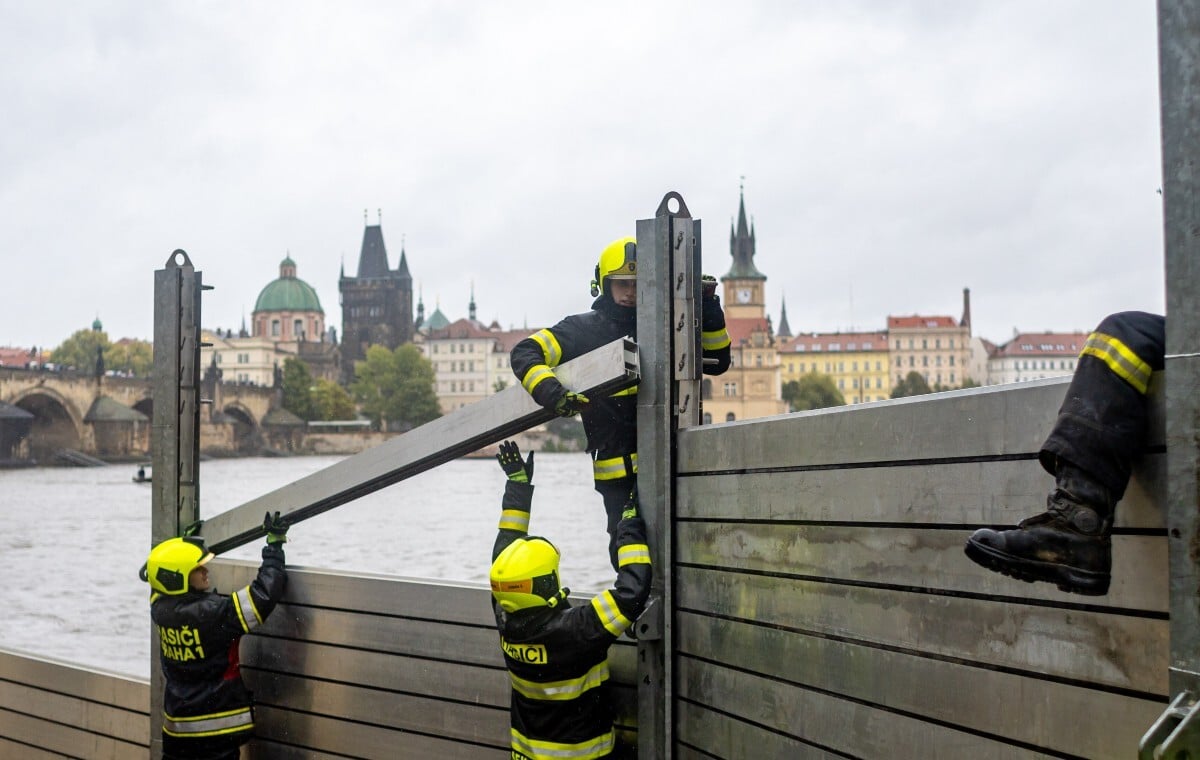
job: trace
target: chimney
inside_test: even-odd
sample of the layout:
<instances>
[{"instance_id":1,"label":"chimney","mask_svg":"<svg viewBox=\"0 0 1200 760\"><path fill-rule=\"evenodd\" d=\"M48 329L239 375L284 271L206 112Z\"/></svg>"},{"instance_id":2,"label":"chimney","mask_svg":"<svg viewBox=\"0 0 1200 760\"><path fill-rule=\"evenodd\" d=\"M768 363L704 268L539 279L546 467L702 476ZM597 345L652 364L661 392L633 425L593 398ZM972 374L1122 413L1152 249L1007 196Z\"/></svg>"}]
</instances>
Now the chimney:
<instances>
[{"instance_id":1,"label":"chimney","mask_svg":"<svg viewBox=\"0 0 1200 760\"><path fill-rule=\"evenodd\" d=\"M970 289L963 287L963 314L960 325L968 328L970 332L971 323L970 302Z\"/></svg>"}]
</instances>

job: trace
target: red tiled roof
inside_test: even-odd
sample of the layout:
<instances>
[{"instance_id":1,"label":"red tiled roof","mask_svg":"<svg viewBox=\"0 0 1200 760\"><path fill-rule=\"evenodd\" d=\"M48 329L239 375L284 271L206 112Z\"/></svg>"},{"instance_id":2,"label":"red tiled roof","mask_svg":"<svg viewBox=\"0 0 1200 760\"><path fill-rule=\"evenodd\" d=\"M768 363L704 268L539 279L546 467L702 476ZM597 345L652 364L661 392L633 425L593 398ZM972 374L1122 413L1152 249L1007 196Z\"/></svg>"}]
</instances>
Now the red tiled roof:
<instances>
[{"instance_id":1,"label":"red tiled roof","mask_svg":"<svg viewBox=\"0 0 1200 760\"><path fill-rule=\"evenodd\" d=\"M737 346L744 342L749 342L753 333L767 333L770 329L769 320L765 317L760 318L754 317L733 318L726 317L726 328L731 340L732 346Z\"/></svg>"},{"instance_id":2,"label":"red tiled roof","mask_svg":"<svg viewBox=\"0 0 1200 760\"><path fill-rule=\"evenodd\" d=\"M24 367L27 363L38 360L37 356L30 357L30 349L26 348L22 348L0 347L0 365L11 367Z\"/></svg>"},{"instance_id":3,"label":"red tiled roof","mask_svg":"<svg viewBox=\"0 0 1200 760\"><path fill-rule=\"evenodd\" d=\"M803 353L836 351L845 352L888 351L887 336L885 332L848 332L844 333L812 333L800 335L780 341L780 353Z\"/></svg>"},{"instance_id":4,"label":"red tiled roof","mask_svg":"<svg viewBox=\"0 0 1200 760\"><path fill-rule=\"evenodd\" d=\"M959 327L958 322L950 316L939 315L931 316L912 315L908 316L888 316L888 329L940 328Z\"/></svg>"},{"instance_id":5,"label":"red tiled roof","mask_svg":"<svg viewBox=\"0 0 1200 760\"><path fill-rule=\"evenodd\" d=\"M1003 345L998 347L991 355L997 357L1028 356L1075 356L1080 353L1087 338L1087 333L1020 333Z\"/></svg>"}]
</instances>

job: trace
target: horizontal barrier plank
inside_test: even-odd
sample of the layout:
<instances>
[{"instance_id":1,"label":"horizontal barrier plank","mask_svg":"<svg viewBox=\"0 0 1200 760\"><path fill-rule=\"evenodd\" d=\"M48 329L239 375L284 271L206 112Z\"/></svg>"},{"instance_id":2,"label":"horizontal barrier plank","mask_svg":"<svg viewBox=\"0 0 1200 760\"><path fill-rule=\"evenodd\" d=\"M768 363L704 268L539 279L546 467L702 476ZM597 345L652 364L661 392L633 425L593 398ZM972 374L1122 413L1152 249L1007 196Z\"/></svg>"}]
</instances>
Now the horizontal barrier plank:
<instances>
[{"instance_id":1,"label":"horizontal barrier plank","mask_svg":"<svg viewBox=\"0 0 1200 760\"><path fill-rule=\"evenodd\" d=\"M150 723L146 712L135 712L104 704L81 699L68 694L74 685L68 680L55 686L53 691L0 680L0 708L49 719L56 723L125 742L146 744Z\"/></svg>"},{"instance_id":2,"label":"horizontal barrier plank","mask_svg":"<svg viewBox=\"0 0 1200 760\"><path fill-rule=\"evenodd\" d=\"M1064 602L1080 602L1082 597L1060 591L1048 583L1028 584L982 568L964 555L963 546L970 531L863 526L839 526L754 523L685 522L676 525L676 561L684 564L851 581L856 583L923 588L960 593L1010 596ZM1107 606L1167 613L1169 609L1166 536L1115 536L1113 540L1113 583L1108 595L1090 602Z\"/></svg>"},{"instance_id":3,"label":"horizontal barrier plank","mask_svg":"<svg viewBox=\"0 0 1200 760\"><path fill-rule=\"evenodd\" d=\"M256 708L256 732L259 740L251 744L250 760L320 760L324 758L343 758L350 756L372 760L393 760L397 758L454 758L458 760L495 760L506 745L481 745L391 728L292 712L263 705Z\"/></svg>"},{"instance_id":4,"label":"horizontal barrier plank","mask_svg":"<svg viewBox=\"0 0 1200 760\"><path fill-rule=\"evenodd\" d=\"M684 567L676 569L676 608L795 628L819 635L831 635L900 648L913 648L984 665L1010 668L1138 691L1156 697L1167 694L1168 625L1166 620L1002 601L982 600Z\"/></svg>"},{"instance_id":5,"label":"horizontal barrier plank","mask_svg":"<svg viewBox=\"0 0 1200 760\"><path fill-rule=\"evenodd\" d=\"M124 758L145 756L148 750L149 721L147 721L144 733L146 738L139 742L129 742L80 729L56 720L48 720L0 708L0 735L13 742L28 745L70 757L81 758ZM24 757L21 753L13 757Z\"/></svg>"},{"instance_id":6,"label":"horizontal barrier plank","mask_svg":"<svg viewBox=\"0 0 1200 760\"><path fill-rule=\"evenodd\" d=\"M0 649L0 679L8 680L49 690L64 691L82 699L126 710L149 714L149 683L129 676L65 662L43 656L11 650Z\"/></svg>"},{"instance_id":7,"label":"horizontal barrier plank","mask_svg":"<svg viewBox=\"0 0 1200 760\"><path fill-rule=\"evenodd\" d=\"M509 715L507 705L503 708L454 702L332 682L327 682L257 671L246 675L248 682L252 674L256 700L263 704L341 719L360 721L387 728L416 732L461 741L507 746Z\"/></svg>"},{"instance_id":8,"label":"horizontal barrier plank","mask_svg":"<svg viewBox=\"0 0 1200 760\"><path fill-rule=\"evenodd\" d=\"M32 745L12 741L0 734L0 757L9 758L22 758L22 760L61 760L62 755L44 750Z\"/></svg>"},{"instance_id":9,"label":"horizontal barrier plank","mask_svg":"<svg viewBox=\"0 0 1200 760\"><path fill-rule=\"evenodd\" d=\"M739 422L700 426L681 431L678 440L678 473L694 472L938 458L987 457L1036 454L1051 429L1070 378L1057 378L1033 382L971 389L844 407L839 407ZM1150 441L1161 445L1163 439L1161 393L1152 393Z\"/></svg>"},{"instance_id":10,"label":"horizontal barrier plank","mask_svg":"<svg viewBox=\"0 0 1200 760\"><path fill-rule=\"evenodd\" d=\"M859 758L876 758L919 757L923 760L1005 760L1016 757L1037 757L1046 755L994 739L836 697L803 689L771 679L681 657L677 664L680 697L688 701L709 705L714 695L722 695L716 709L770 730ZM738 756L730 750L762 735L761 729L738 721L728 721L711 752L718 757ZM691 739L695 725L684 723L678 730L678 740L700 745Z\"/></svg>"},{"instance_id":11,"label":"horizontal barrier plank","mask_svg":"<svg viewBox=\"0 0 1200 760\"><path fill-rule=\"evenodd\" d=\"M676 749L674 756L683 760L710 760L714 757L731 758L775 758L791 760L845 760L846 755L833 753L791 737L750 724L685 700L680 700L677 707Z\"/></svg>"},{"instance_id":12,"label":"horizontal barrier plank","mask_svg":"<svg viewBox=\"0 0 1200 760\"><path fill-rule=\"evenodd\" d=\"M921 715L936 721L1084 757L1135 757L1139 738L1164 709L1165 701L1147 700L989 669L761 626L682 613L677 622L678 650L682 655L716 661L736 669L755 672L811 689L882 706L887 709ZM702 700L721 709L731 699L756 700L759 695L714 693Z\"/></svg>"},{"instance_id":13,"label":"horizontal barrier plank","mask_svg":"<svg viewBox=\"0 0 1200 760\"><path fill-rule=\"evenodd\" d=\"M957 524L973 526L1010 525L1045 509L1047 495L1055 483L1035 460L921 464L915 466L858 468L692 476L677 479L677 517L684 519L777 520ZM1165 493L1165 455L1142 456L1129 487L1116 512L1116 528L1165 529L1162 509L1152 500L1151 493Z\"/></svg>"}]
</instances>

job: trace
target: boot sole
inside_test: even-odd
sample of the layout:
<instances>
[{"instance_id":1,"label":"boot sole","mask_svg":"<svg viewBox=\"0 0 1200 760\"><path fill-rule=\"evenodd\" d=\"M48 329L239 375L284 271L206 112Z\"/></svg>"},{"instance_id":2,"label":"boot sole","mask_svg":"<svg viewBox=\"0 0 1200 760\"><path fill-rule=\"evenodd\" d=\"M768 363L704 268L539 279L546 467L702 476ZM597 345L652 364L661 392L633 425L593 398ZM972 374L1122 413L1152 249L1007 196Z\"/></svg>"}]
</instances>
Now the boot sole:
<instances>
[{"instance_id":1,"label":"boot sole","mask_svg":"<svg viewBox=\"0 0 1200 760\"><path fill-rule=\"evenodd\" d=\"M1098 573L1068 566L1014 557L968 539L963 551L969 559L988 569L1025 582L1053 582L1061 591L1091 596L1102 596L1108 593L1111 577L1109 573Z\"/></svg>"}]
</instances>

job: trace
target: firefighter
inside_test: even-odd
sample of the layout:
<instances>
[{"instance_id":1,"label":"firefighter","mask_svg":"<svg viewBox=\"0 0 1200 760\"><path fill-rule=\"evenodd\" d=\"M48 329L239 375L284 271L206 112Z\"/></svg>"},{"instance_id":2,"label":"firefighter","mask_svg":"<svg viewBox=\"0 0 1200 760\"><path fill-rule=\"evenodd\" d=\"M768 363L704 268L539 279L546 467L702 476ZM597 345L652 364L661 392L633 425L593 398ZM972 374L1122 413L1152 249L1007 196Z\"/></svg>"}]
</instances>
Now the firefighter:
<instances>
[{"instance_id":1,"label":"firefighter","mask_svg":"<svg viewBox=\"0 0 1200 760\"><path fill-rule=\"evenodd\" d=\"M240 746L250 740L254 730L251 695L240 675L238 646L241 636L254 630L268 617L284 593L287 580L283 545L288 527L277 512L264 516L266 542L256 580L229 596L219 595L211 588L206 564L213 558L201 537L190 535L169 539L153 547L139 577L151 585L151 616L159 637L164 686L162 739L164 760L184 759L237 760Z\"/></svg>"},{"instance_id":2,"label":"firefighter","mask_svg":"<svg viewBox=\"0 0 1200 760\"><path fill-rule=\"evenodd\" d=\"M625 237L612 242L602 250L591 283L592 311L567 317L551 328L540 330L517 344L511 354L511 368L524 387L540 405L563 417L580 413L587 440L586 449L592 455L595 490L601 494L607 514L610 560L617 569L616 530L626 499L637 481L636 386L604 398L590 398L565 388L554 375L554 367L624 336L636 339L637 249L635 238ZM730 366L730 342L714 278L703 276L701 340L704 359L716 359L716 364L703 366L705 374L720 375Z\"/></svg>"},{"instance_id":3,"label":"firefighter","mask_svg":"<svg viewBox=\"0 0 1200 760\"><path fill-rule=\"evenodd\" d=\"M1086 595L1105 595L1109 591L1111 563L1111 534L1116 505L1125 492L1134 458L1143 447L1147 423L1147 392L1152 373L1164 369L1165 318L1142 312L1123 312L1107 316L1086 341L1055 424L1038 457L1043 467L1055 477L1055 488L1049 493L1047 511L1022 521L1017 528L1007 530L979 529L970 536L964 549L968 557L987 568L1021 580L1052 582L1064 591Z\"/></svg>"},{"instance_id":4,"label":"firefighter","mask_svg":"<svg viewBox=\"0 0 1200 760\"><path fill-rule=\"evenodd\" d=\"M511 684L511 759L516 760L541 760L551 758L591 759L611 756L615 745L607 656L610 645L630 627L644 609L650 590L652 575L644 521L638 514L636 494L629 494L615 533L619 564L615 586L595 596L588 604L572 607L558 577L559 553L548 539L528 535L532 495L533 452L524 461L515 442L502 442L497 458L507 476L498 533L493 549L490 576L494 611Z\"/></svg>"}]
</instances>

